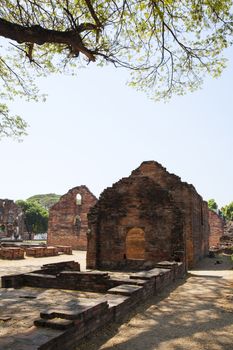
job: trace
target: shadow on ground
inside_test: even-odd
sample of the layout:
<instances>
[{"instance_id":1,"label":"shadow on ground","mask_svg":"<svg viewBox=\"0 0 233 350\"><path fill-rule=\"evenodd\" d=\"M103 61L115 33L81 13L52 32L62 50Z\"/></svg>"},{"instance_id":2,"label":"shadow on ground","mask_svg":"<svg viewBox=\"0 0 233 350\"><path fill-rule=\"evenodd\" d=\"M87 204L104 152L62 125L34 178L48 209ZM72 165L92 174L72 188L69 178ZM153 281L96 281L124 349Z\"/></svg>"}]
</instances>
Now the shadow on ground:
<instances>
[{"instance_id":1,"label":"shadow on ground","mask_svg":"<svg viewBox=\"0 0 233 350\"><path fill-rule=\"evenodd\" d=\"M224 259L221 276L215 276L211 274L215 267L213 259L206 259L209 261L203 261L198 268L205 273L202 275L189 274L186 280L180 281L174 285L164 293L149 300L148 302L141 305L124 320L122 325L118 324L109 325L98 332L88 340L85 340L77 346L76 350L179 350L232 350L233 338L233 270L232 273L232 281L224 279L224 268L228 269L232 267L227 258ZM211 269L206 270L205 265Z\"/></svg>"}]
</instances>

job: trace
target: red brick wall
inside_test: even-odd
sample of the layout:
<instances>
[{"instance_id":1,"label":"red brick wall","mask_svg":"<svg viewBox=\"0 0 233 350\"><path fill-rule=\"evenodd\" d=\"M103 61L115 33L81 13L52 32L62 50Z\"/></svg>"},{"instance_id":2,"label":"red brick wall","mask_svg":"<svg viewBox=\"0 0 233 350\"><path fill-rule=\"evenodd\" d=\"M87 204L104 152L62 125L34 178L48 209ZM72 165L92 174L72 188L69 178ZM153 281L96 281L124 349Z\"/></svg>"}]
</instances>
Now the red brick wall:
<instances>
[{"instance_id":1,"label":"red brick wall","mask_svg":"<svg viewBox=\"0 0 233 350\"><path fill-rule=\"evenodd\" d=\"M183 220L181 212L176 206L169 193L147 177L129 177L120 181L103 192L100 199L94 208L89 213L89 222L90 232L88 236L87 268L120 268L127 265L127 258L126 239L128 231L133 228L139 228L143 230L145 234L145 247L144 260L147 262L157 262L164 260L172 259L176 251L184 250L183 229Z\"/></svg>"},{"instance_id":2,"label":"red brick wall","mask_svg":"<svg viewBox=\"0 0 233 350\"><path fill-rule=\"evenodd\" d=\"M193 267L202 257L208 254L209 244L209 232L208 209L207 203L202 198L195 190L194 186L181 181L180 177L170 173L158 163L154 161L143 162L140 167L133 171L132 174L139 176L148 176L165 188L172 194L173 199L178 207L184 215L184 232L186 244L186 262L189 268Z\"/></svg>"},{"instance_id":3,"label":"red brick wall","mask_svg":"<svg viewBox=\"0 0 233 350\"><path fill-rule=\"evenodd\" d=\"M72 247L72 249L86 250L87 246L87 239L86 235L88 229L87 214L92 206L96 203L97 199L89 190L86 186L79 186L72 189L66 194L61 197L59 202L52 207L49 212L48 237L48 245L68 245ZM76 205L76 197L78 193L82 196L81 205Z\"/></svg>"},{"instance_id":4,"label":"red brick wall","mask_svg":"<svg viewBox=\"0 0 233 350\"><path fill-rule=\"evenodd\" d=\"M210 227L209 246L211 246L209 247L218 245L220 241L220 237L223 236L224 232L224 222L223 220L218 214L211 210L209 210L209 223Z\"/></svg>"},{"instance_id":5,"label":"red brick wall","mask_svg":"<svg viewBox=\"0 0 233 350\"><path fill-rule=\"evenodd\" d=\"M123 179L104 191L95 207L90 211L89 220L90 232L88 236L87 266L91 268L102 267L115 267L124 266L125 254L125 244L127 232L130 228L137 227L143 229L145 233L145 261L157 262L163 260L171 259L177 251L184 251L185 260L189 268L196 264L198 260L208 253L208 242L209 234L208 211L207 205L192 185L182 182L178 176L169 173L159 163L152 161L142 163L140 167L133 171L129 177Z\"/></svg>"}]
</instances>

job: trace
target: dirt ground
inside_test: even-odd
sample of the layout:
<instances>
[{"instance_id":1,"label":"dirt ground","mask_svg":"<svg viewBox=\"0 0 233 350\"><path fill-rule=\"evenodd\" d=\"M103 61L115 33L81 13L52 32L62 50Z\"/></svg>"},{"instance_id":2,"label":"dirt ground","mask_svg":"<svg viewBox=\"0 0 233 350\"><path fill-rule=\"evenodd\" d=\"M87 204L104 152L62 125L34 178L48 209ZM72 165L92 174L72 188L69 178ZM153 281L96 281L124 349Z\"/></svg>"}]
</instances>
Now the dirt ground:
<instances>
[{"instance_id":1,"label":"dirt ground","mask_svg":"<svg viewBox=\"0 0 233 350\"><path fill-rule=\"evenodd\" d=\"M84 341L78 346L76 350L191 350L233 350L233 265L229 257L223 256L216 259L205 258L195 270L190 271L186 279L179 281L164 293L151 299L146 303L140 306L119 324L112 324L95 333L95 335Z\"/></svg>"}]
</instances>

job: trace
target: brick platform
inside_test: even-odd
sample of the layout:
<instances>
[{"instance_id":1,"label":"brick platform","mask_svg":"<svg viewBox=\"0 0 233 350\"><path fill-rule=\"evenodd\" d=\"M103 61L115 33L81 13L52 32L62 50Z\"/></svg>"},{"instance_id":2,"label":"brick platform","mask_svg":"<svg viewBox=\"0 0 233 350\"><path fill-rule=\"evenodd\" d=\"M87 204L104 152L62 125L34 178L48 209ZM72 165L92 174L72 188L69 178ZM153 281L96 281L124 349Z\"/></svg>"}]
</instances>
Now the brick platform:
<instances>
[{"instance_id":1,"label":"brick platform","mask_svg":"<svg viewBox=\"0 0 233 350\"><path fill-rule=\"evenodd\" d=\"M12 247L8 247L10 248L1 248L0 251L0 259L6 259L13 260L20 259L24 259L24 249Z\"/></svg>"},{"instance_id":2,"label":"brick platform","mask_svg":"<svg viewBox=\"0 0 233 350\"><path fill-rule=\"evenodd\" d=\"M30 247L32 248L27 248L25 249L26 253L26 256L33 257L43 257L54 256L58 255L58 249L55 247Z\"/></svg>"},{"instance_id":3,"label":"brick platform","mask_svg":"<svg viewBox=\"0 0 233 350\"><path fill-rule=\"evenodd\" d=\"M70 246L62 246L60 245L55 247L57 248L59 253L68 254L68 255L72 255L72 247Z\"/></svg>"}]
</instances>

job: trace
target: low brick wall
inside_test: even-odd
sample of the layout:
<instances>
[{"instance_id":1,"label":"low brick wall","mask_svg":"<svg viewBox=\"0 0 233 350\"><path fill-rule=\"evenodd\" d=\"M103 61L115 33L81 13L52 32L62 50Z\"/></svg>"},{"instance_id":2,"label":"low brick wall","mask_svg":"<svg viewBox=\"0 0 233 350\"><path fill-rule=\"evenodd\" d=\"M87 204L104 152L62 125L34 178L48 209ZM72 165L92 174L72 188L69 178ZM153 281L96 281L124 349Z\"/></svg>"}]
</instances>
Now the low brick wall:
<instances>
[{"instance_id":1,"label":"low brick wall","mask_svg":"<svg viewBox=\"0 0 233 350\"><path fill-rule=\"evenodd\" d=\"M24 286L24 274L17 274L19 275L15 275L3 276L1 279L1 287L4 288L20 288Z\"/></svg>"},{"instance_id":2,"label":"low brick wall","mask_svg":"<svg viewBox=\"0 0 233 350\"><path fill-rule=\"evenodd\" d=\"M64 262L44 265L42 269L28 273L20 275L20 285L32 287L44 288L65 289L105 293L110 289L124 284L131 285L143 285L144 289L144 293L147 297L164 288L177 278L185 274L183 273L182 263L168 264L168 266L162 263L162 267L158 267L151 270L138 272L131 275L129 279L124 278L118 279L111 278L107 272L92 271L90 272L80 272L80 268L79 264L73 261L71 262ZM9 288L11 276L2 276L2 286L4 287L5 283L4 280L7 279L8 288ZM14 275L14 284L16 284L17 275ZM151 281L151 284L146 285L144 281Z\"/></svg>"},{"instance_id":3,"label":"low brick wall","mask_svg":"<svg viewBox=\"0 0 233 350\"><path fill-rule=\"evenodd\" d=\"M33 257L45 257L54 256L58 255L58 249L55 247L30 247L25 249L26 253L26 256Z\"/></svg>"},{"instance_id":4,"label":"low brick wall","mask_svg":"<svg viewBox=\"0 0 233 350\"><path fill-rule=\"evenodd\" d=\"M41 272L47 274L51 274L56 275L65 270L66 271L80 271L80 265L78 262L72 261L64 261L60 262L47 264L44 264L41 268Z\"/></svg>"},{"instance_id":5,"label":"low brick wall","mask_svg":"<svg viewBox=\"0 0 233 350\"><path fill-rule=\"evenodd\" d=\"M38 347L38 350L62 350L66 349L73 350L77 348L78 341L88 336L95 331L100 328L113 321L114 309L110 308L107 302L100 301L98 305L93 307L86 312L85 310L79 314L75 315L75 313L73 314L74 318L71 325L69 329L57 337L45 343ZM37 320L34 324L39 326L40 320ZM57 312L56 316L60 316ZM43 325L45 328L46 324ZM65 315L62 316L65 317Z\"/></svg>"},{"instance_id":6,"label":"low brick wall","mask_svg":"<svg viewBox=\"0 0 233 350\"><path fill-rule=\"evenodd\" d=\"M24 249L14 247L11 247L7 248L1 248L0 251L0 259L6 259L13 260L20 259L24 259Z\"/></svg>"},{"instance_id":7,"label":"low brick wall","mask_svg":"<svg viewBox=\"0 0 233 350\"><path fill-rule=\"evenodd\" d=\"M65 254L72 255L72 248L73 247L69 246L56 245L56 247L58 250L58 252Z\"/></svg>"},{"instance_id":8,"label":"low brick wall","mask_svg":"<svg viewBox=\"0 0 233 350\"><path fill-rule=\"evenodd\" d=\"M56 274L46 274L49 270L54 272L66 267L72 269L77 267L74 262L70 262L70 267L67 262L62 265L61 263L44 265L41 270L26 274L2 277L2 286L8 288L12 287L16 288L24 286L28 286L46 288L56 288L104 292L103 296L95 300L93 305L93 299L88 300L89 305L82 305L80 299L80 305L77 305L75 310L72 306L70 310L60 308L42 311L39 319L34 324L38 327L45 327L61 331L64 331L48 341L42 339L41 343L37 350L60 350L67 349L72 350L77 348L79 340L89 335L110 322L119 321L131 310L137 305L154 295L173 283L175 279L184 277L184 268L182 263L161 262L156 268L150 270L133 273L127 278L117 279L111 278L107 272L100 272L96 271L86 272L81 272L73 270L67 271L61 271ZM36 338L36 327L34 330Z\"/></svg>"}]
</instances>

